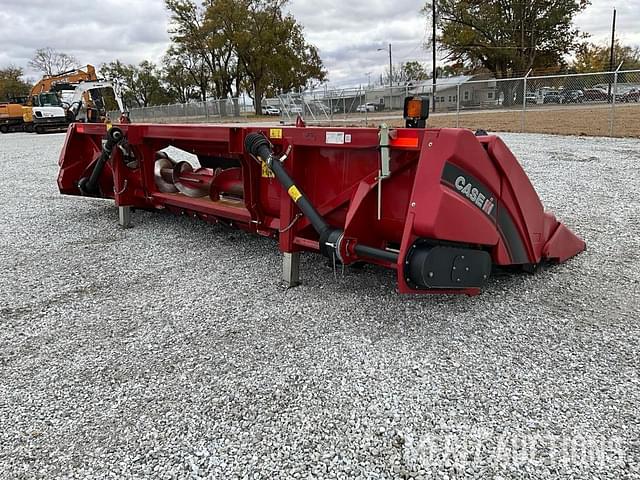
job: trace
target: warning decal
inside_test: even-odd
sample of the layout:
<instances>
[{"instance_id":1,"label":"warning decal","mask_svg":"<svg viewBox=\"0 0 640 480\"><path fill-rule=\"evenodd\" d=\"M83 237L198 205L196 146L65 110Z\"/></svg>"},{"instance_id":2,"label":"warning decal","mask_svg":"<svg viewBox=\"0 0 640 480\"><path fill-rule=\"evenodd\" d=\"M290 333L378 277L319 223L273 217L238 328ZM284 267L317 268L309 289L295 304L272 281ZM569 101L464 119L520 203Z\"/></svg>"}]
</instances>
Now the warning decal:
<instances>
[{"instance_id":1,"label":"warning decal","mask_svg":"<svg viewBox=\"0 0 640 480\"><path fill-rule=\"evenodd\" d=\"M294 202L296 202L300 199L302 195L295 185L293 185L288 189L288 193Z\"/></svg>"},{"instance_id":2,"label":"warning decal","mask_svg":"<svg viewBox=\"0 0 640 480\"><path fill-rule=\"evenodd\" d=\"M271 128L269 132L269 137L273 139L281 139L282 137L282 129L278 128Z\"/></svg>"}]
</instances>

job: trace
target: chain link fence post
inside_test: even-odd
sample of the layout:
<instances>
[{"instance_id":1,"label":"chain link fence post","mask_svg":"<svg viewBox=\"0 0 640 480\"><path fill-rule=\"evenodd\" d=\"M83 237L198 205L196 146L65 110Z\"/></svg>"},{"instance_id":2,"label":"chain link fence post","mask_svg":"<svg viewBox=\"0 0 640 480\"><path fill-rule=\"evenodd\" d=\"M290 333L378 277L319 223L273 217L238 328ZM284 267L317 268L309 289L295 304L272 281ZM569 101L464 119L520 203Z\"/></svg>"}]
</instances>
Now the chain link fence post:
<instances>
[{"instance_id":1,"label":"chain link fence post","mask_svg":"<svg viewBox=\"0 0 640 480\"><path fill-rule=\"evenodd\" d=\"M366 94L366 90L364 93L363 99L364 97L364 104L363 102L364 108L364 115L365 113L364 120L365 126L369 125L368 124L368 115L369 107L367 101ZM358 94L359 96L362 95L360 90L359 88Z\"/></svg>"},{"instance_id":2,"label":"chain link fence post","mask_svg":"<svg viewBox=\"0 0 640 480\"><path fill-rule=\"evenodd\" d=\"M460 105L460 83L458 83L456 87L457 87L456 94L456 128L459 128Z\"/></svg>"},{"instance_id":3,"label":"chain link fence post","mask_svg":"<svg viewBox=\"0 0 640 480\"><path fill-rule=\"evenodd\" d=\"M527 73L523 79L523 93L521 121L521 132L524 133L526 132L526 118L527 96L527 82L528 78L532 71L531 68Z\"/></svg>"},{"instance_id":4,"label":"chain link fence post","mask_svg":"<svg viewBox=\"0 0 640 480\"><path fill-rule=\"evenodd\" d=\"M609 131L609 136L612 137L614 136L615 108L616 106L616 99L618 95L618 88L617 84L618 78L618 73L624 62L621 62L617 68L614 72L614 77L613 90L611 100L610 120Z\"/></svg>"}]
</instances>

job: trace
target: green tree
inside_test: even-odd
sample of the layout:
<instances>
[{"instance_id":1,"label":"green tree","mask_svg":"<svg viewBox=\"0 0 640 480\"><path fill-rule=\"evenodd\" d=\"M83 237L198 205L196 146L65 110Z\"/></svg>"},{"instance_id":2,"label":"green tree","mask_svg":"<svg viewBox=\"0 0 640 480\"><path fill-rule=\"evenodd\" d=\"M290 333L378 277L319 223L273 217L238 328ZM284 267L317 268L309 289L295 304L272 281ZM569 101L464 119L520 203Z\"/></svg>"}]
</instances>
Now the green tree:
<instances>
[{"instance_id":1,"label":"green tree","mask_svg":"<svg viewBox=\"0 0 640 480\"><path fill-rule=\"evenodd\" d=\"M420 62L416 61L408 61L410 62L403 63L400 68L401 75L404 81L422 81L428 79L429 75L424 66Z\"/></svg>"},{"instance_id":2,"label":"green tree","mask_svg":"<svg viewBox=\"0 0 640 480\"><path fill-rule=\"evenodd\" d=\"M611 66L610 63L611 46L607 44L594 44L589 42L585 42L578 47L576 53L575 58L570 67L572 71L577 73L610 71ZM622 61L624 70L636 69L640 69L640 47L623 46L617 39L614 45L614 60L613 69L615 70Z\"/></svg>"},{"instance_id":3,"label":"green tree","mask_svg":"<svg viewBox=\"0 0 640 480\"><path fill-rule=\"evenodd\" d=\"M393 66L393 85L402 85L414 81L420 81L428 79L429 75L423 65L417 61L410 61L405 63L401 63ZM385 78L388 86L389 78L389 69L385 68L384 76L381 76L381 84L383 84Z\"/></svg>"},{"instance_id":4,"label":"green tree","mask_svg":"<svg viewBox=\"0 0 640 480\"><path fill-rule=\"evenodd\" d=\"M8 67L0 69L0 101L4 101L9 100L15 97L24 96L28 95L30 90L31 86L22 79L23 74L23 70L20 68L12 66L8 66Z\"/></svg>"},{"instance_id":5,"label":"green tree","mask_svg":"<svg viewBox=\"0 0 640 480\"><path fill-rule=\"evenodd\" d=\"M437 67L437 78L446 77L458 76L463 75L469 73L470 69L466 68L462 62L457 63L449 64L442 66Z\"/></svg>"},{"instance_id":6,"label":"green tree","mask_svg":"<svg viewBox=\"0 0 640 480\"><path fill-rule=\"evenodd\" d=\"M256 113L260 113L262 100L267 93L271 94L302 87L313 81L323 81L326 76L317 49L305 41L302 28L291 15L285 15L282 10L287 0L211 0L206 15L209 28L216 32L225 40L224 44L232 49L232 56L237 62L235 74L236 86L247 85L247 91L254 101Z\"/></svg>"},{"instance_id":7,"label":"green tree","mask_svg":"<svg viewBox=\"0 0 640 480\"><path fill-rule=\"evenodd\" d=\"M233 94L233 88L237 71L237 62L234 54L234 50L228 39L220 30L219 24L208 17L207 1L201 7L191 0L165 0L165 4L171 15L171 24L169 32L173 43L169 54L180 57L199 86L201 99L206 101L209 91L217 98L226 98Z\"/></svg>"},{"instance_id":8,"label":"green tree","mask_svg":"<svg viewBox=\"0 0 640 480\"><path fill-rule=\"evenodd\" d=\"M441 33L438 39L440 44L447 52L450 59L466 62L474 66L481 66L489 70L499 78L505 78L526 73L530 68L547 67L562 64L564 56L572 52L578 45L580 33L572 24L573 18L590 4L588 0L549 0L539 1L505 0L490 2L479 0L435 0L437 21ZM429 16L431 11L431 3L422 10Z\"/></svg>"},{"instance_id":9,"label":"green tree","mask_svg":"<svg viewBox=\"0 0 640 480\"><path fill-rule=\"evenodd\" d=\"M157 69L155 64L146 60L137 65L132 65L124 64L117 60L108 64L103 64L100 70L102 75L116 85L126 105L131 106L144 107L155 105L164 104L168 102L169 98L160 81L161 75Z\"/></svg>"},{"instance_id":10,"label":"green tree","mask_svg":"<svg viewBox=\"0 0 640 480\"><path fill-rule=\"evenodd\" d=\"M173 55L167 54L163 59L163 63L162 80L166 86L166 91L172 102L186 103L190 100L200 98L200 92L198 84L194 79L188 63L190 59L179 55Z\"/></svg>"}]
</instances>

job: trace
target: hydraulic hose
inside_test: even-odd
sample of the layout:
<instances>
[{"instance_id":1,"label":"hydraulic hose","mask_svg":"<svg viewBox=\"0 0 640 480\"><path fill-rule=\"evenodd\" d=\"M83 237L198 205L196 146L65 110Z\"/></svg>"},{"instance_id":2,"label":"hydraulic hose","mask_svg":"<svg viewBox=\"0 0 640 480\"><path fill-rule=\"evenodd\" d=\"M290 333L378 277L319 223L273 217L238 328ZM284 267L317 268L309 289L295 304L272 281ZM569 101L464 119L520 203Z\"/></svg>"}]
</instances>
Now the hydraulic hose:
<instances>
[{"instance_id":1,"label":"hydraulic hose","mask_svg":"<svg viewBox=\"0 0 640 480\"><path fill-rule=\"evenodd\" d=\"M124 138L122 131L116 127L112 127L107 134L107 139L103 148L100 156L96 162L94 167L89 177L82 177L78 183L78 187L83 195L88 196L93 196L99 194L99 179L106 163L112 155L113 148L121 142Z\"/></svg>"},{"instance_id":2,"label":"hydraulic hose","mask_svg":"<svg viewBox=\"0 0 640 480\"><path fill-rule=\"evenodd\" d=\"M369 258L396 263L398 260L398 254L394 252L389 251L376 248L361 244L357 244L354 248L355 251L359 256Z\"/></svg>"},{"instance_id":3,"label":"hydraulic hose","mask_svg":"<svg viewBox=\"0 0 640 480\"><path fill-rule=\"evenodd\" d=\"M331 227L316 210L305 195L295 184L293 180L286 171L278 158L274 157L270 142L261 134L251 133L245 139L245 148L250 154L266 163L282 186L294 202L308 219L319 236L319 245L321 253L328 257L336 256L341 261L339 246L344 232L340 229ZM358 244L354 247L359 256L396 263L399 256L392 252L364 245Z\"/></svg>"},{"instance_id":4,"label":"hydraulic hose","mask_svg":"<svg viewBox=\"0 0 640 480\"><path fill-rule=\"evenodd\" d=\"M309 221L318 234L320 250L323 255L330 257L335 253L339 256L338 243L343 232L328 225L301 190L297 187L278 159L273 156L273 152L269 142L263 135L256 133L251 133L245 139L245 148L249 153L265 162L285 190Z\"/></svg>"}]
</instances>

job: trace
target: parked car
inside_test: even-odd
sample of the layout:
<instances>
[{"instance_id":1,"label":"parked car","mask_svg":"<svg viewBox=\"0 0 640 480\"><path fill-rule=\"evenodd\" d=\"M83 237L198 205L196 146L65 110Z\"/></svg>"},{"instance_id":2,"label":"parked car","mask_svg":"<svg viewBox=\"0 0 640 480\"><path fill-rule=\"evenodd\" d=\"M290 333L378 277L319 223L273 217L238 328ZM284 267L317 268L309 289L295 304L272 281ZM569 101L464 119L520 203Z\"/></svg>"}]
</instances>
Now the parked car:
<instances>
[{"instance_id":1,"label":"parked car","mask_svg":"<svg viewBox=\"0 0 640 480\"><path fill-rule=\"evenodd\" d=\"M609 95L607 91L599 88L590 88L584 90L583 93L584 97L582 98L587 101L609 101Z\"/></svg>"},{"instance_id":2,"label":"parked car","mask_svg":"<svg viewBox=\"0 0 640 480\"><path fill-rule=\"evenodd\" d=\"M295 105L293 105L289 107L289 112L293 114L301 114L303 113L303 109L301 106Z\"/></svg>"},{"instance_id":3,"label":"parked car","mask_svg":"<svg viewBox=\"0 0 640 480\"><path fill-rule=\"evenodd\" d=\"M281 113L280 109L276 107L272 106L262 106L261 110L263 115L272 116L279 116Z\"/></svg>"},{"instance_id":4,"label":"parked car","mask_svg":"<svg viewBox=\"0 0 640 480\"><path fill-rule=\"evenodd\" d=\"M639 102L640 100L640 89L632 88L634 89L629 90L623 94L621 99L619 99L623 102ZM618 97L615 99L618 100Z\"/></svg>"},{"instance_id":5,"label":"parked car","mask_svg":"<svg viewBox=\"0 0 640 480\"><path fill-rule=\"evenodd\" d=\"M562 103L582 103L584 99L584 94L582 90L566 90L561 93L561 97Z\"/></svg>"},{"instance_id":6,"label":"parked car","mask_svg":"<svg viewBox=\"0 0 640 480\"><path fill-rule=\"evenodd\" d=\"M356 108L356 111L360 113L369 112L374 112L376 109L376 105L373 103L368 103L360 105Z\"/></svg>"},{"instance_id":7,"label":"parked car","mask_svg":"<svg viewBox=\"0 0 640 480\"><path fill-rule=\"evenodd\" d=\"M558 93L554 92L550 92L550 93L545 94L543 98L543 103L546 104L555 103L560 104L562 101L562 96Z\"/></svg>"},{"instance_id":8,"label":"parked car","mask_svg":"<svg viewBox=\"0 0 640 480\"><path fill-rule=\"evenodd\" d=\"M537 104L537 97L535 93L530 92L526 94L526 103L529 104Z\"/></svg>"}]
</instances>

